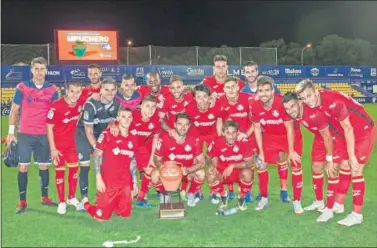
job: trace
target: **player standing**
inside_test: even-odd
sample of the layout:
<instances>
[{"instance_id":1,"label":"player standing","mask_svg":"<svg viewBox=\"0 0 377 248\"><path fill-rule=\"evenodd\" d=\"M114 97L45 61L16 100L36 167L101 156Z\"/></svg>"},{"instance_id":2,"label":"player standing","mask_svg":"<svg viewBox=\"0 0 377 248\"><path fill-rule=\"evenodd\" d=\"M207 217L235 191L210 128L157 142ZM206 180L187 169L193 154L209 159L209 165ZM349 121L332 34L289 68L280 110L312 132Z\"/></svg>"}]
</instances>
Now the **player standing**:
<instances>
[{"instance_id":1,"label":"player standing","mask_svg":"<svg viewBox=\"0 0 377 248\"><path fill-rule=\"evenodd\" d=\"M138 88L138 92L141 94L142 98L145 96L150 95L154 96L156 98L158 111L159 112L163 105L165 100L166 96L167 95L171 94L169 88L165 86L161 85L161 80L160 75L156 72L148 72L146 76L146 84L148 85L143 85Z\"/></svg>"},{"instance_id":2,"label":"player standing","mask_svg":"<svg viewBox=\"0 0 377 248\"><path fill-rule=\"evenodd\" d=\"M340 172L338 191L334 208L338 209L338 212L343 212L345 198L351 179L349 175L351 171L353 188L353 212L337 223L341 225L350 226L363 223L362 209L364 204L365 186L365 180L363 174L363 170L371 155L376 137L376 127L373 120L364 109L363 106L352 98L340 92L329 90L325 90L321 91L315 88L311 80L306 79L297 84L296 91L303 102L311 108L317 108L330 118L332 118L339 122L344 131L350 167L341 169Z\"/></svg>"},{"instance_id":3,"label":"player standing","mask_svg":"<svg viewBox=\"0 0 377 248\"><path fill-rule=\"evenodd\" d=\"M126 107L132 109L130 110L134 110L139 107L142 98L140 93L136 91L136 85L135 80L132 75L128 74L126 74L122 76L122 80L120 88L117 93L115 97L120 103L122 107Z\"/></svg>"},{"instance_id":4,"label":"player standing","mask_svg":"<svg viewBox=\"0 0 377 248\"><path fill-rule=\"evenodd\" d=\"M232 184L236 182L239 184L240 190L238 200L239 209L242 211L248 209L245 200L245 195L251 190L252 182L252 174L253 154L248 147L247 140L238 140L239 132L239 125L233 120L226 120L222 128L223 136L219 137L209 145L207 156L208 156L210 162L207 179L212 192L218 192L221 197L221 207L223 208L227 207L228 199L229 196L224 189L224 184Z\"/></svg>"},{"instance_id":5,"label":"player standing","mask_svg":"<svg viewBox=\"0 0 377 248\"><path fill-rule=\"evenodd\" d=\"M47 135L50 147L51 155L51 159L55 166L56 171L55 180L59 203L57 211L60 214L66 214L65 189L65 165L68 164L68 180L69 190L67 204L77 207L79 203L75 196L77 184L78 172L78 156L75 143L75 133L78 122L80 118L82 108L85 101L80 97L82 92L82 86L81 82L68 82L66 88L66 94L52 104L47 116Z\"/></svg>"},{"instance_id":6,"label":"player standing","mask_svg":"<svg viewBox=\"0 0 377 248\"><path fill-rule=\"evenodd\" d=\"M221 96L224 95L224 83L227 78L228 78L227 73L228 68L227 57L223 55L216 55L213 60L213 66L214 76L209 76L203 79L202 84L203 84L207 85L210 89L212 93L211 97L213 101L214 101ZM238 80L238 85L241 90L243 88L245 84L242 80Z\"/></svg>"},{"instance_id":7,"label":"player standing","mask_svg":"<svg viewBox=\"0 0 377 248\"><path fill-rule=\"evenodd\" d=\"M286 158L282 159L284 153L288 155L292 169L293 202L294 212L300 215L303 211L300 201L302 189L302 172L300 163L302 150L302 137L299 125L295 125L293 121L287 114L282 103L282 96L274 93L273 87L274 81L271 77L261 76L258 80L257 84L258 90L258 99L255 99L250 102L250 107L252 114L251 118L254 124L256 141L258 146L260 159L264 162L264 168L258 168L259 183L261 198L255 210L262 210L268 205L268 184L269 178L268 171L266 167L267 164L277 164L280 181L281 191L280 196L283 202L288 202L287 182L288 174L288 168ZM262 138L262 126L264 131Z\"/></svg>"},{"instance_id":8,"label":"player standing","mask_svg":"<svg viewBox=\"0 0 377 248\"><path fill-rule=\"evenodd\" d=\"M97 64L90 64L88 67L88 76L90 83L89 85L85 87L82 91L82 97L86 100L94 94L99 94L101 89L101 80L102 74L101 67Z\"/></svg>"},{"instance_id":9,"label":"player standing","mask_svg":"<svg viewBox=\"0 0 377 248\"><path fill-rule=\"evenodd\" d=\"M151 95L148 95L143 98L140 110L135 110L133 113L133 121L129 132L137 136L139 145L136 150L136 164L140 174L141 185L136 204L138 206L149 208L152 206L146 202L145 196L148 192L151 185L151 178L150 176L154 166L153 157L154 150L155 150L161 129L160 121L156 111L157 107L157 101L155 97Z\"/></svg>"},{"instance_id":10,"label":"player standing","mask_svg":"<svg viewBox=\"0 0 377 248\"><path fill-rule=\"evenodd\" d=\"M121 107L118 112L117 120L119 124L119 134L116 136L112 135L109 128L102 132L98 139L96 147L93 156L93 161L95 170L97 186L97 191L96 205L92 205L86 200L84 204L85 210L95 219L101 221L105 221L110 219L113 212L122 217L126 218L131 215L132 205L132 196L137 194L137 182L133 180L131 173L131 160L134 156L137 145L137 137L128 131L133 118L131 110L126 108Z\"/></svg>"},{"instance_id":11,"label":"player standing","mask_svg":"<svg viewBox=\"0 0 377 248\"><path fill-rule=\"evenodd\" d=\"M309 131L314 134L314 140L312 146L312 169L313 183L316 199L312 204L304 208L304 210L313 210L317 209L324 212L317 218L317 222L326 222L333 217L333 210L336 211L339 209L333 209L335 198L337 192L339 179L338 166L341 165L341 168L348 167L348 158L344 134L341 126L336 120L328 118L325 114L316 108L312 109L307 106L300 101L296 93L288 92L283 96L283 104L290 117L299 122ZM326 210L323 200L323 175L322 170L325 164L328 179L327 188L327 195Z\"/></svg>"},{"instance_id":12,"label":"player standing","mask_svg":"<svg viewBox=\"0 0 377 248\"><path fill-rule=\"evenodd\" d=\"M221 107L222 121L231 120L235 122L239 125L239 133L237 139L240 140L246 139L245 145L247 145L246 149L251 151L252 154L256 153L257 146L255 140L254 133L254 128L250 120L249 102L249 98L248 94L241 92L239 86L237 78L229 77L224 82L223 87L225 94L218 99L216 103ZM234 199L233 184L228 185L229 193L229 200ZM250 190L246 196L247 202L251 202L251 196ZM219 130L222 130L221 124Z\"/></svg>"},{"instance_id":13,"label":"player standing","mask_svg":"<svg viewBox=\"0 0 377 248\"><path fill-rule=\"evenodd\" d=\"M118 100L114 99L117 89L117 85L116 81L109 77L104 79L101 84L101 89L100 100L98 101L92 98L87 101L84 106L84 112L81 118L75 135L77 151L78 151L80 163L80 176L79 183L82 200L86 200L88 193L88 176L90 165L90 154L94 151L95 147L96 141L103 130L105 130L110 122L115 121L120 104ZM78 209L82 209L82 205L80 205Z\"/></svg>"},{"instance_id":14,"label":"player standing","mask_svg":"<svg viewBox=\"0 0 377 248\"><path fill-rule=\"evenodd\" d=\"M41 205L56 206L48 196L49 176L48 166L51 164L49 147L47 138L46 117L53 101L57 100L59 96L57 90L56 86L46 81L45 78L47 71L47 61L41 57L36 57L31 62L31 67L32 79L24 82L20 82L16 87L16 91L13 99L9 119L9 129L7 139L8 146L13 141L18 142L19 161L18 184L20 201L17 206L16 214L24 212L27 207L26 195L28 180L28 170L31 160L32 153L34 157L34 164L39 165L39 175L41 186L41 195L42 193ZM17 122L17 117L20 112L18 136L16 141L15 132L15 126Z\"/></svg>"},{"instance_id":15,"label":"player standing","mask_svg":"<svg viewBox=\"0 0 377 248\"><path fill-rule=\"evenodd\" d=\"M161 182L158 168L166 161L175 161L181 164L183 175L182 182L190 183L190 187L187 194L188 206L194 207L196 205L195 194L200 189L204 182L205 178L205 174L204 170L205 162L201 147L199 147L199 141L198 137L189 134L189 130L191 123L190 117L185 113L178 113L175 117L176 119L174 124L175 132L178 135L171 136L167 133L164 133L159 137L154 157L156 167L151 174L152 184L161 192L165 192ZM163 201L163 195L161 195L161 201Z\"/></svg>"}]
</instances>

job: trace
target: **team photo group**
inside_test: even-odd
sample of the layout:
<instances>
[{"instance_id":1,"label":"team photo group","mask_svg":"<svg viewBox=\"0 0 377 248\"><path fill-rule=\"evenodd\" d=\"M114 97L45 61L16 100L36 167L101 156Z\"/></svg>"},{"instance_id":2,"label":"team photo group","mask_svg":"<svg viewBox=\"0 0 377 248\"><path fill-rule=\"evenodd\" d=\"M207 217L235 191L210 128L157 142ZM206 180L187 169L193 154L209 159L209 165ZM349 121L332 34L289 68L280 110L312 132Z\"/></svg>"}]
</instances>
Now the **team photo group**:
<instances>
[{"instance_id":1,"label":"team photo group","mask_svg":"<svg viewBox=\"0 0 377 248\"><path fill-rule=\"evenodd\" d=\"M134 207L145 208L155 207L148 203L148 192L155 194L164 202L172 196L165 189L161 179L161 168L167 163L174 163L180 166L183 175L179 187L179 195L189 208L194 207L200 208L200 200L209 199L221 211L227 211L231 201L236 202L237 211L262 211L269 206L269 167L275 165L280 179L280 198L283 203L292 204L292 214L302 214L306 211L319 211L316 222L327 222L334 218L334 214L345 214L337 223L344 226L351 226L363 223L362 213L366 188L363 172L372 152L376 137L376 124L362 105L342 92L320 89L309 79L296 82L295 92L280 94L272 77L260 75L257 64L251 60L243 65L244 80L228 76L227 56L217 55L213 58L213 76L209 76L193 87L187 86L180 76L171 76L167 85L162 85L160 75L156 72L146 72L144 85L137 85L133 74L124 74L120 83L109 77L102 77L101 67L97 64L88 65L88 86L79 81L68 81L62 94L56 85L46 81L47 62L42 56L31 60L31 79L17 84L9 118L9 129L6 141L8 149L3 162L19 167L17 178L19 198L15 214L22 214L27 208L28 169L32 164L38 165L41 188L41 204L56 208L59 215L65 215L68 204L100 221L109 220L113 214L126 218L130 216ZM302 127L314 134L311 153L311 169L315 200L309 205L301 203L303 180L301 158L303 151ZM49 170L55 170L55 183L58 199L54 200L48 195L49 183ZM353 209L345 209L345 200L350 188L352 193ZM89 185L91 169L95 173L96 185ZM88 190L97 192L95 199L89 199ZM256 195L250 194L254 185L260 190ZM209 196L203 195L203 187L209 187ZM292 197L288 193L288 180L292 186ZM76 196L77 187L81 197ZM255 207L250 205L255 200Z\"/></svg>"}]
</instances>

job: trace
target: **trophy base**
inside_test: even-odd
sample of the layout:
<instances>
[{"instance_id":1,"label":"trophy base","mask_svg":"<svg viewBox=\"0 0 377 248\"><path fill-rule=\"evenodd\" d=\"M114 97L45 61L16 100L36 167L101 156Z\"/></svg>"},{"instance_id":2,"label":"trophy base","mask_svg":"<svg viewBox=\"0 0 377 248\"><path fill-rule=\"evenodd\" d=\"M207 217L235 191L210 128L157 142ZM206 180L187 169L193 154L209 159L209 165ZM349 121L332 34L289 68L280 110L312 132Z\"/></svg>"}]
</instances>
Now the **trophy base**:
<instances>
[{"instance_id":1,"label":"trophy base","mask_svg":"<svg viewBox=\"0 0 377 248\"><path fill-rule=\"evenodd\" d=\"M159 218L162 219L181 219L186 217L186 212L185 208L184 203L180 202L175 202L177 203L161 203L160 205L159 214Z\"/></svg>"}]
</instances>

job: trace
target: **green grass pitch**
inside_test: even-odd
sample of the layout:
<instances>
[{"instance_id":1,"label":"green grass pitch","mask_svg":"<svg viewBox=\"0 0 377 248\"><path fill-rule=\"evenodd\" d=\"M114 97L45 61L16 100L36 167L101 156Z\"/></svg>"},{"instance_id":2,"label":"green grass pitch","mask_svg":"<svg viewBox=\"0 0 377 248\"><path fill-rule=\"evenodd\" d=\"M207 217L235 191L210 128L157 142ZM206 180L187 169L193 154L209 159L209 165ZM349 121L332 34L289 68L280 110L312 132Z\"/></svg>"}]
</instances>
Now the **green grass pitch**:
<instances>
[{"instance_id":1,"label":"green grass pitch","mask_svg":"<svg viewBox=\"0 0 377 248\"><path fill-rule=\"evenodd\" d=\"M138 234L142 239L137 243L129 246L154 247L179 246L190 247L194 246L199 247L276 247L280 246L285 247L293 246L304 247L312 246L339 247L375 247L377 243L377 148L376 146L365 172L367 187L365 199L364 221L362 225L349 228L340 226L335 223L350 212L352 196L348 194L345 214L335 215L334 219L328 223L320 224L315 221L319 213L313 212L306 212L299 216L295 215L291 204L283 204L279 198L279 187L278 176L275 166L270 166L270 207L260 212L254 211L255 201L250 205L248 210L231 216L220 217L215 215L216 207L208 201L208 185L204 186L205 194L205 199L194 208L188 208L187 218L182 220L159 220L157 202L154 189L149 194L150 201L155 207L151 209L143 209L134 206L132 216L128 219L122 219L115 215L110 221L102 223L92 219L87 213L80 213L68 206L66 216L60 216L56 213L56 209L40 205L40 190L37 166L31 166L29 173L29 181L27 195L29 207L26 212L20 215L15 215L15 208L18 201L17 169L2 166L2 182L1 186L2 210L2 231L1 236L3 248L12 246L19 247L100 247L105 240L135 240ZM302 199L303 206L310 204L314 197L311 181L310 158L312 135L304 130L304 143L303 166L304 183ZM50 169L50 188L49 192L53 199L57 199L54 181L54 170ZM91 169L90 174L90 199L93 203L95 197L95 178ZM377 123L377 104L364 105ZM8 121L7 117L2 117L2 138L6 134L8 127ZM258 183L254 182L253 197L258 193ZM292 197L291 188L289 184L289 192ZM236 206L234 199L230 204Z\"/></svg>"}]
</instances>

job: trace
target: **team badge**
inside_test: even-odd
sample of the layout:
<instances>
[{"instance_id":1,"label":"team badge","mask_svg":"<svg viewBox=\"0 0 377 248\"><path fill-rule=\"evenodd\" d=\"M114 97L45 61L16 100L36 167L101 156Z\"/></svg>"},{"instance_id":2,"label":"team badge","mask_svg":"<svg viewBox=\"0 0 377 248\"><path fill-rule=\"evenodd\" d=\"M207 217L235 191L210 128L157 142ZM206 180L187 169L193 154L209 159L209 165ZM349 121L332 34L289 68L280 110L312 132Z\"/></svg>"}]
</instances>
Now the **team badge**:
<instances>
[{"instance_id":1,"label":"team badge","mask_svg":"<svg viewBox=\"0 0 377 248\"><path fill-rule=\"evenodd\" d=\"M148 130L149 128L150 130L154 128L153 122L152 124L151 122L148 126Z\"/></svg>"},{"instance_id":2,"label":"team badge","mask_svg":"<svg viewBox=\"0 0 377 248\"><path fill-rule=\"evenodd\" d=\"M238 146L234 146L233 148L233 152L238 152L239 150Z\"/></svg>"},{"instance_id":3,"label":"team badge","mask_svg":"<svg viewBox=\"0 0 377 248\"><path fill-rule=\"evenodd\" d=\"M98 143L102 143L102 142L104 138L104 134L102 133L101 133L97 141Z\"/></svg>"},{"instance_id":4,"label":"team badge","mask_svg":"<svg viewBox=\"0 0 377 248\"><path fill-rule=\"evenodd\" d=\"M48 118L51 119L52 119L54 115L54 111L53 110L49 110L48 114Z\"/></svg>"},{"instance_id":5,"label":"team badge","mask_svg":"<svg viewBox=\"0 0 377 248\"><path fill-rule=\"evenodd\" d=\"M279 112L276 110L275 109L272 113L272 114L274 117L278 117L279 116Z\"/></svg>"},{"instance_id":6,"label":"team badge","mask_svg":"<svg viewBox=\"0 0 377 248\"><path fill-rule=\"evenodd\" d=\"M209 114L208 117L208 119L212 120L213 118L214 120L214 115L213 114Z\"/></svg>"},{"instance_id":7,"label":"team badge","mask_svg":"<svg viewBox=\"0 0 377 248\"><path fill-rule=\"evenodd\" d=\"M133 147L133 145L131 141L129 141L128 146L129 149L132 149Z\"/></svg>"},{"instance_id":8,"label":"team badge","mask_svg":"<svg viewBox=\"0 0 377 248\"><path fill-rule=\"evenodd\" d=\"M186 145L184 148L186 152L188 152L192 150L191 146L190 145Z\"/></svg>"},{"instance_id":9,"label":"team badge","mask_svg":"<svg viewBox=\"0 0 377 248\"><path fill-rule=\"evenodd\" d=\"M175 157L175 155L173 154L171 154L168 156L171 161L174 161Z\"/></svg>"},{"instance_id":10,"label":"team badge","mask_svg":"<svg viewBox=\"0 0 377 248\"><path fill-rule=\"evenodd\" d=\"M84 111L84 117L83 115L84 119L84 120L88 120L89 119L89 115L88 111Z\"/></svg>"},{"instance_id":11,"label":"team badge","mask_svg":"<svg viewBox=\"0 0 377 248\"><path fill-rule=\"evenodd\" d=\"M244 108L240 103L237 107L237 110L240 111L244 110Z\"/></svg>"}]
</instances>

